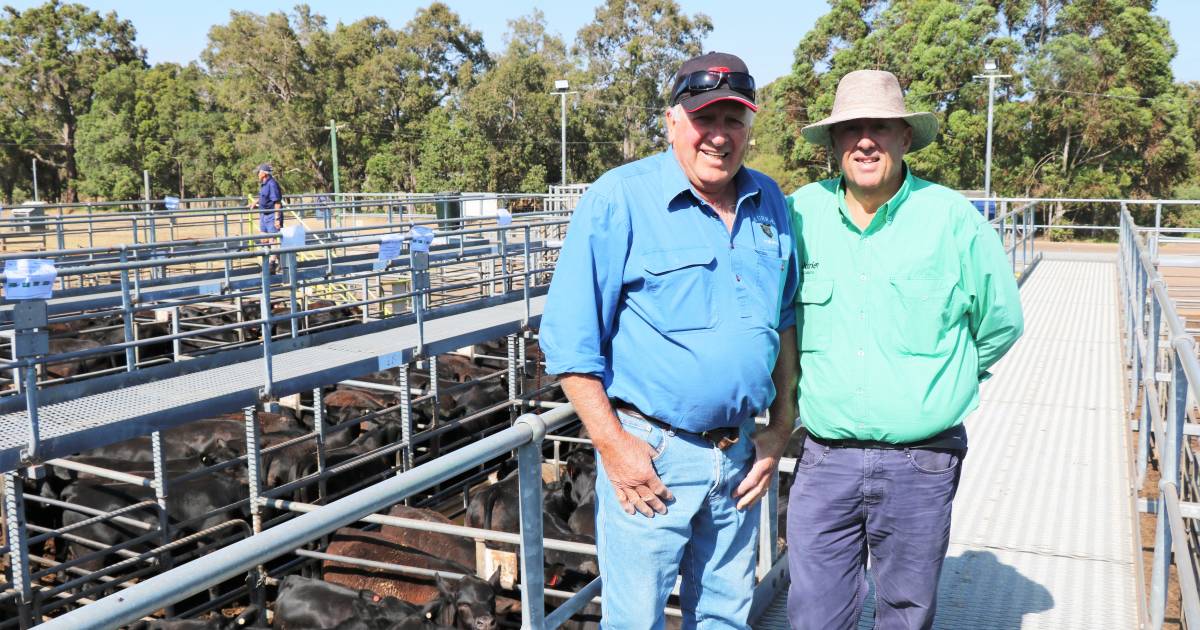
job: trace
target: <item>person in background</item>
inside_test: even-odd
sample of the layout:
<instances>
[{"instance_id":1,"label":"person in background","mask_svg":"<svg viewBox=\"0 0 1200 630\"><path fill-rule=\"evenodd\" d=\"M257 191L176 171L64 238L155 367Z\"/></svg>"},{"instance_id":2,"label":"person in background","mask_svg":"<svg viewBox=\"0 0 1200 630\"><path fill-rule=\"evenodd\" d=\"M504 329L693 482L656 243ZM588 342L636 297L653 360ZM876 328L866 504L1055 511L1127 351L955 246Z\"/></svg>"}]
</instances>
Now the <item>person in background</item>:
<instances>
[{"instance_id":1,"label":"person in background","mask_svg":"<svg viewBox=\"0 0 1200 630\"><path fill-rule=\"evenodd\" d=\"M258 165L257 174L260 184L259 197L251 204L251 208L261 208L259 226L261 233L277 233L283 228L282 192L278 182L274 179L272 166L268 163ZM279 272L279 260L277 254L270 257L270 272L274 274Z\"/></svg>"}]
</instances>

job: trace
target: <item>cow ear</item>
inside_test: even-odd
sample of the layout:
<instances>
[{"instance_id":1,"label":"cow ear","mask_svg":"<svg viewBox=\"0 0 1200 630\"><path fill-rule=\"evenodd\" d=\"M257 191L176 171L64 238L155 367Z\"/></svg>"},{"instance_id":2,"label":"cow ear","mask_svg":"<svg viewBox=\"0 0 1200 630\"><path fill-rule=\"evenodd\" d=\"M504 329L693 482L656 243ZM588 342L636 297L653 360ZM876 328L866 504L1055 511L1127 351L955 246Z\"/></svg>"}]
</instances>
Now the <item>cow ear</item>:
<instances>
[{"instance_id":1,"label":"cow ear","mask_svg":"<svg viewBox=\"0 0 1200 630\"><path fill-rule=\"evenodd\" d=\"M500 584L501 574L500 568L496 568L493 574L488 580L488 582L492 587L494 589L498 588Z\"/></svg>"},{"instance_id":2,"label":"cow ear","mask_svg":"<svg viewBox=\"0 0 1200 630\"><path fill-rule=\"evenodd\" d=\"M440 573L435 573L435 581L439 592L450 601L454 601L454 589L443 577Z\"/></svg>"}]
</instances>

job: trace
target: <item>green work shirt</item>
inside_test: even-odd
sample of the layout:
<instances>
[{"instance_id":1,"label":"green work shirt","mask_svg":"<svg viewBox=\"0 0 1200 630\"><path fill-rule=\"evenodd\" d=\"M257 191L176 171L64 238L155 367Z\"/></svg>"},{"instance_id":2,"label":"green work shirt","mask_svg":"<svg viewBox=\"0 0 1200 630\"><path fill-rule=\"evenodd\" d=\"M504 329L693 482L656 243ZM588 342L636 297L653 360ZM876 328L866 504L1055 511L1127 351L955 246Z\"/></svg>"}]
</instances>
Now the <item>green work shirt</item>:
<instances>
[{"instance_id":1,"label":"green work shirt","mask_svg":"<svg viewBox=\"0 0 1200 630\"><path fill-rule=\"evenodd\" d=\"M802 275L795 303L800 363L798 402L800 419L810 433L825 439L852 439L904 443L923 440L959 424L978 404L978 387L992 365L1013 345L1024 329L1015 276L996 231L962 194L913 176L905 166L905 178L897 194L878 210L865 231L851 221L840 178L811 183L788 197Z\"/></svg>"}]
</instances>

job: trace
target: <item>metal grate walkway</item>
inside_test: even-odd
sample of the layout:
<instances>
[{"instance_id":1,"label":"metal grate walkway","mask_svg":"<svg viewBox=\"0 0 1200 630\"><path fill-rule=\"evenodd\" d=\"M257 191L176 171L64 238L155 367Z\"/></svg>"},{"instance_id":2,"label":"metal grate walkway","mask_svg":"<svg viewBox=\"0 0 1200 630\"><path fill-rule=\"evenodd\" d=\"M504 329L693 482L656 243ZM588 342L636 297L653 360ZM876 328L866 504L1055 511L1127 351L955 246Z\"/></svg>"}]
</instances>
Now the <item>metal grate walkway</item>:
<instances>
[{"instance_id":1,"label":"metal grate walkway","mask_svg":"<svg viewBox=\"0 0 1200 630\"><path fill-rule=\"evenodd\" d=\"M1113 261L1046 259L1020 290L1026 318L1026 334L982 387L980 409L967 420L971 446L955 507L950 546L939 590L939 608L935 629L1122 629L1138 627L1133 517L1128 470L1127 424L1122 407L1122 374L1116 266ZM788 628L780 600L759 621L755 628ZM873 600L866 607L859 628L872 628Z\"/></svg>"},{"instance_id":2,"label":"metal grate walkway","mask_svg":"<svg viewBox=\"0 0 1200 630\"><path fill-rule=\"evenodd\" d=\"M178 425L182 423L254 404L264 381L264 359L260 358L38 407L43 459L63 456ZM419 343L418 325L413 324L275 355L272 360L276 395L285 395L348 378L401 365L415 357ZM424 323L425 352L429 354L442 353L521 331L526 322L525 302L519 300L429 320ZM20 450L27 442L28 412L0 414L0 471L10 471L19 465ZM529 324L535 327L540 319L545 297L530 298Z\"/></svg>"}]
</instances>

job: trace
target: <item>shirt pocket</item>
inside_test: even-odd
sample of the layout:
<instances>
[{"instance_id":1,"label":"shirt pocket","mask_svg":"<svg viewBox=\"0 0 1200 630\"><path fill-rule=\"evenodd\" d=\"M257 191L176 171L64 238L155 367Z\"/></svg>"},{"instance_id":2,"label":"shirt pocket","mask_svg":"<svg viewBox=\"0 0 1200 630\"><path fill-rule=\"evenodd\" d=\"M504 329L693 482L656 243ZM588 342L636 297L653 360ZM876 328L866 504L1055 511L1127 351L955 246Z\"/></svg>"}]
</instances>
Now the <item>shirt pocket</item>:
<instances>
[{"instance_id":1,"label":"shirt pocket","mask_svg":"<svg viewBox=\"0 0 1200 630\"><path fill-rule=\"evenodd\" d=\"M797 312L797 331L799 338L800 352L824 351L828 350L831 338L831 306L834 284L833 280L802 280L798 295L799 308Z\"/></svg>"},{"instance_id":2,"label":"shirt pocket","mask_svg":"<svg viewBox=\"0 0 1200 630\"><path fill-rule=\"evenodd\" d=\"M757 283L751 288L759 297L759 302L763 311L761 315L769 327L774 328L778 327L783 294L782 292L785 279L787 258L778 256L773 252L756 251L755 260Z\"/></svg>"},{"instance_id":3,"label":"shirt pocket","mask_svg":"<svg viewBox=\"0 0 1200 630\"><path fill-rule=\"evenodd\" d=\"M643 258L643 267L646 272L644 287L649 299L642 303L642 308L652 326L660 332L668 333L710 329L717 325L717 312L714 301L714 280L715 256L709 247L693 247L647 253Z\"/></svg>"},{"instance_id":4,"label":"shirt pocket","mask_svg":"<svg viewBox=\"0 0 1200 630\"><path fill-rule=\"evenodd\" d=\"M939 356L949 349L943 347L943 342L948 335L954 308L954 295L957 279L950 276L927 278L891 278L890 284L900 311L892 317L898 328L894 337L900 351L905 354L921 356Z\"/></svg>"}]
</instances>

